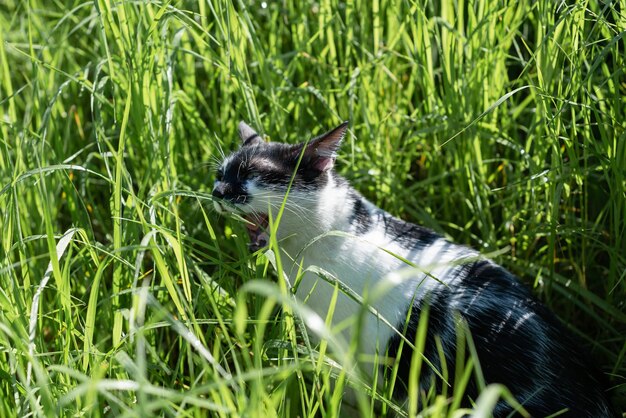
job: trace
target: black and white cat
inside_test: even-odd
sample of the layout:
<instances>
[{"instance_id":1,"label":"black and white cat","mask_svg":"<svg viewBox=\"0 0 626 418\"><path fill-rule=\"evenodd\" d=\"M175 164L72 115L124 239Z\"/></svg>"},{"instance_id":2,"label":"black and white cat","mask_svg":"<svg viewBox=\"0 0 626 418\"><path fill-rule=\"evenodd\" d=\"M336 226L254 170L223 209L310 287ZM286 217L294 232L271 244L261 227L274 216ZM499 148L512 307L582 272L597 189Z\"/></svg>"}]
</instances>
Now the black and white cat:
<instances>
[{"instance_id":1,"label":"black and white cat","mask_svg":"<svg viewBox=\"0 0 626 418\"><path fill-rule=\"evenodd\" d=\"M471 334L486 383L503 383L532 416L539 417L566 410L565 417L605 417L614 416L595 371L570 335L553 315L511 273L469 248L451 243L430 230L398 219L369 202L333 171L337 151L347 129L347 122L319 137L300 144L267 143L248 124L240 122L241 148L225 159L218 170L213 192L217 211L239 211L251 222L248 230L254 250L268 243L268 212L275 218L288 192L283 215L275 233L283 253L284 269L292 280L300 267L318 266L361 296L383 283L389 290L368 300L375 311L398 330L405 330L406 339L413 342L421 313L428 307L428 328L423 355L435 366L445 363L449 371L454 369L458 325L461 320ZM397 356L401 338L396 331L374 314L362 318L360 348L363 354ZM297 284L297 296L322 317L326 316L336 288L309 270ZM334 307L333 324L356 317L364 311L360 304L344 293L340 293ZM405 349L401 355L398 376L402 384L396 384L395 397L405 398L412 352ZM431 369L423 368L419 382L420 388L425 390L434 383L440 388L441 382ZM498 417L508 416L513 409L502 401L493 413ZM470 384L467 395L475 399L477 388ZM445 359L440 358L436 340L440 340Z\"/></svg>"}]
</instances>

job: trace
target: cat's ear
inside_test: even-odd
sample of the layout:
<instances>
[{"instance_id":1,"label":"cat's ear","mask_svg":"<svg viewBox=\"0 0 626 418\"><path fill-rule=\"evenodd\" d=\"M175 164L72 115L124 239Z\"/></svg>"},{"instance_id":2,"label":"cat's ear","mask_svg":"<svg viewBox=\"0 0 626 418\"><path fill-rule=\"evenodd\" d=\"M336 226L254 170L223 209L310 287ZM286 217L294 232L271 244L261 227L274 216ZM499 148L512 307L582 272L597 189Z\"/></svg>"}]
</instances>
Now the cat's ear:
<instances>
[{"instance_id":1,"label":"cat's ear","mask_svg":"<svg viewBox=\"0 0 626 418\"><path fill-rule=\"evenodd\" d=\"M259 134L253 129L249 125L242 121L239 122L238 129L239 135L241 139L242 143L242 147L258 144L263 142L263 140Z\"/></svg>"},{"instance_id":2,"label":"cat's ear","mask_svg":"<svg viewBox=\"0 0 626 418\"><path fill-rule=\"evenodd\" d=\"M349 122L346 121L330 131L311 140L306 147L305 155L317 171L324 172L330 170L334 165L336 158L336 154L347 131Z\"/></svg>"}]
</instances>

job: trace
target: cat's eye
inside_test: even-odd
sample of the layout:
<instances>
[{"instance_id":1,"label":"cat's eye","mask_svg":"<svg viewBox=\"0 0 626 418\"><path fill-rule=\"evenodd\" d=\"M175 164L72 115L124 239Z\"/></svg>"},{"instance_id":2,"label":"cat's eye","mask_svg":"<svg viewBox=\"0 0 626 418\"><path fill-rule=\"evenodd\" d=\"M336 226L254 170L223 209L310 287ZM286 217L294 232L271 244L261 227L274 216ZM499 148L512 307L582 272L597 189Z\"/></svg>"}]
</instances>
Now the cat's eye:
<instances>
[{"instance_id":1,"label":"cat's eye","mask_svg":"<svg viewBox=\"0 0 626 418\"><path fill-rule=\"evenodd\" d=\"M218 169L216 173L216 180L218 181L222 181L223 179L223 171L222 169Z\"/></svg>"}]
</instances>

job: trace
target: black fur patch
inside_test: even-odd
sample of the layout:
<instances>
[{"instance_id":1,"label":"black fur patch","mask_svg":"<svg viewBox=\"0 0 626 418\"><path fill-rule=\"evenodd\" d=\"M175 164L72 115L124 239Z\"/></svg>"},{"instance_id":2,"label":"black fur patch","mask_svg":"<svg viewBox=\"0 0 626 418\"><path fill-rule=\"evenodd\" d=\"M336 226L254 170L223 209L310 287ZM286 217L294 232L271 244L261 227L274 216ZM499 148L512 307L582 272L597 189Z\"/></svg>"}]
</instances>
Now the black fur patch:
<instances>
[{"instance_id":1,"label":"black fur patch","mask_svg":"<svg viewBox=\"0 0 626 418\"><path fill-rule=\"evenodd\" d=\"M441 237L433 231L424 227L406 222L390 215L386 212L380 211L378 214L378 220L384 224L385 233L406 248L411 248L416 246L425 247L431 244Z\"/></svg>"},{"instance_id":2,"label":"black fur patch","mask_svg":"<svg viewBox=\"0 0 626 418\"><path fill-rule=\"evenodd\" d=\"M404 336L411 342L415 344L420 316L427 303L429 304L428 329L425 342L423 355L436 369L440 374L442 361L439 357L436 342L437 335L444 345L445 360L448 370L454 371L454 358L447 355L453 353L455 340L453 317L449 308L450 292L442 286L441 291L432 293L425 299L417 301L406 310L405 319L408 315L408 321L399 324L396 329L404 331ZM400 354L399 364L393 396L397 399L403 399L407 396L408 386L408 381L413 353L410 347L405 343ZM423 362L419 385L420 389L427 389L427 385L435 374L428 364ZM387 355L391 358L397 358L402 339L399 335L393 335L388 344ZM437 390L441 388L442 380L435 379Z\"/></svg>"},{"instance_id":3,"label":"black fur patch","mask_svg":"<svg viewBox=\"0 0 626 418\"><path fill-rule=\"evenodd\" d=\"M574 417L590 416L597 417L614 416L602 390L601 378L596 375L585 354L580 351L580 344L572 338L550 311L532 297L531 293L511 274L501 267L487 260L479 260L458 271L459 277L426 296L422 301L413 305L405 335L410 341L414 341L420 315L425 307L424 302L429 304L428 330L423 355L438 368L441 363L435 343L435 336L439 336L444 349L450 384L454 385L453 377L456 355L456 334L455 315L459 315L467 325L475 347L485 382L504 384L533 417L546 416L569 407L569 412L561 416ZM399 378L403 384L396 383L395 397L405 397L412 353L405 347L400 358ZM439 391L444 383L424 365L420 379L420 388L424 389L434 382ZM495 417L507 417L513 410L506 402L500 400L494 412ZM392 357L397 355L400 339L395 335L388 343L388 354ZM476 399L478 392L476 383L473 379L466 390L466 399ZM404 324L400 324L398 329L404 329Z\"/></svg>"},{"instance_id":4,"label":"black fur patch","mask_svg":"<svg viewBox=\"0 0 626 418\"><path fill-rule=\"evenodd\" d=\"M373 224L372 217L368 210L367 211L366 205L362 197L355 192L351 192L350 195L354 202L353 211L352 215L349 220L350 225L352 225L356 230L357 234L364 234L370 229Z\"/></svg>"}]
</instances>

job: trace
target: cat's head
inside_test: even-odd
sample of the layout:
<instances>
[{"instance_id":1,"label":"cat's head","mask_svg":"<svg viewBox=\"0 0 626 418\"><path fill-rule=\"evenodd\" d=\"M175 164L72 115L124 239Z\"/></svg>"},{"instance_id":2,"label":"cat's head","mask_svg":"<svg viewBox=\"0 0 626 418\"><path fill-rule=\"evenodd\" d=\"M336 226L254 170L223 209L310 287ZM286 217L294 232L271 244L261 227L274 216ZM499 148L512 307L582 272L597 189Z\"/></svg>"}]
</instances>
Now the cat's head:
<instances>
[{"instance_id":1,"label":"cat's head","mask_svg":"<svg viewBox=\"0 0 626 418\"><path fill-rule=\"evenodd\" d=\"M301 207L315 201L317 195L328 183L336 157L336 153L346 132L349 123L345 122L328 132L311 140L296 144L288 144L264 141L253 129L244 122L239 123L239 135L243 144L239 149L224 159L217 171L213 190L214 204L218 212L235 211L241 213L258 225L266 222L268 210L276 211L281 207L285 195L289 189L288 205L292 204Z\"/></svg>"}]
</instances>

